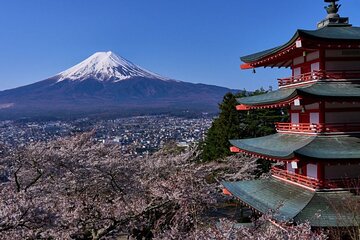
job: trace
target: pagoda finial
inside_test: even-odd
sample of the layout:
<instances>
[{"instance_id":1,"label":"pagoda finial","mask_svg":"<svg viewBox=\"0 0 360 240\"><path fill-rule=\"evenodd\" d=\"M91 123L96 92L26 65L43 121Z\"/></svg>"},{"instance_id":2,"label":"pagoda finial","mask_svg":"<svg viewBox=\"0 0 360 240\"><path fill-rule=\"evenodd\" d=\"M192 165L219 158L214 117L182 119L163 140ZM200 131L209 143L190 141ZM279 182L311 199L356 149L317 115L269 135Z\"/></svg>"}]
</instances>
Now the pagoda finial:
<instances>
[{"instance_id":1,"label":"pagoda finial","mask_svg":"<svg viewBox=\"0 0 360 240\"><path fill-rule=\"evenodd\" d=\"M340 0L324 0L325 2L332 3L330 4L329 5L324 7L326 10L328 14L327 18L338 17L340 16L336 13L338 13L339 9L341 6L341 5L335 3L339 1Z\"/></svg>"},{"instance_id":2,"label":"pagoda finial","mask_svg":"<svg viewBox=\"0 0 360 240\"><path fill-rule=\"evenodd\" d=\"M325 19L318 23L317 27L320 28L327 26L351 26L349 23L348 18L340 17L338 13L339 10L341 6L341 4L337 4L336 2L340 1L338 0L324 0L324 2L329 3L329 5L324 7L325 8L327 12L327 16Z\"/></svg>"}]
</instances>

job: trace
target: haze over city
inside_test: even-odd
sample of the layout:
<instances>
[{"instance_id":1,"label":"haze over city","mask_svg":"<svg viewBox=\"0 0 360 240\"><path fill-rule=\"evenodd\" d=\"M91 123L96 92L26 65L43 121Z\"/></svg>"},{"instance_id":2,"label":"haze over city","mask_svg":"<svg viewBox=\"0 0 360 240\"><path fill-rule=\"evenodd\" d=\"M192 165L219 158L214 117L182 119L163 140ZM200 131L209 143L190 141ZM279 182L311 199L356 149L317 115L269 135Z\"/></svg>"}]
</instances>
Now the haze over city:
<instances>
[{"instance_id":1,"label":"haze over city","mask_svg":"<svg viewBox=\"0 0 360 240\"><path fill-rule=\"evenodd\" d=\"M276 88L276 77L291 75L289 70L272 71L267 69L259 69L255 75L250 71L239 71L240 62L239 57L284 43L296 31L295 27L305 29L316 29L315 24L327 15L325 10L320 14L324 4L321 0L287 1L283 0L267 1L240 1L232 0L224 2L211 0L195 1L168 1L164 0L144 1L117 0L95 1L67 0L51 1L35 0L31 1L21 0L3 2L0 11L0 27L1 31L0 44L0 91L29 84L48 78L74 65L98 51L112 51L152 71L176 80L217 85L235 89L244 89L252 90L262 86L266 88L270 85ZM341 16L350 16L350 23L360 26L360 0L350 0L342 3Z\"/></svg>"}]
</instances>

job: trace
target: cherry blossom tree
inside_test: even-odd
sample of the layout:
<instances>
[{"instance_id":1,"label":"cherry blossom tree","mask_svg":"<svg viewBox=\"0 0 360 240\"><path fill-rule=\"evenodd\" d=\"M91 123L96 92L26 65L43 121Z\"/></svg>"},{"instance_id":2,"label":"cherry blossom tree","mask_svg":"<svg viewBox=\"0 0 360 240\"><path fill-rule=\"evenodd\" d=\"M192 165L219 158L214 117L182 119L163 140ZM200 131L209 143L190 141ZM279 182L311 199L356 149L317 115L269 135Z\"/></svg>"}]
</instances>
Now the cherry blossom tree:
<instances>
[{"instance_id":1,"label":"cherry blossom tree","mask_svg":"<svg viewBox=\"0 0 360 240\"><path fill-rule=\"evenodd\" d=\"M240 239L262 239L257 227L235 228L236 223L228 220L222 220L219 225L203 217L205 213L215 206L219 200L224 200L219 181L225 179L230 180L249 179L253 178L253 173L257 168L256 160L240 155L231 157L221 162L197 163L199 152L196 147L183 151L173 146L164 149L150 156L133 159L123 156L117 145L107 145L93 141L93 133L86 133L74 137L64 138L55 141L34 143L17 150L2 148L0 155L0 239L116 239L120 236L130 236L136 239ZM282 239L314 239L309 226L305 225L294 228L288 228L288 232L281 230L261 230L267 236L286 237ZM256 220L259 226L264 222L268 223L268 220Z\"/></svg>"}]
</instances>

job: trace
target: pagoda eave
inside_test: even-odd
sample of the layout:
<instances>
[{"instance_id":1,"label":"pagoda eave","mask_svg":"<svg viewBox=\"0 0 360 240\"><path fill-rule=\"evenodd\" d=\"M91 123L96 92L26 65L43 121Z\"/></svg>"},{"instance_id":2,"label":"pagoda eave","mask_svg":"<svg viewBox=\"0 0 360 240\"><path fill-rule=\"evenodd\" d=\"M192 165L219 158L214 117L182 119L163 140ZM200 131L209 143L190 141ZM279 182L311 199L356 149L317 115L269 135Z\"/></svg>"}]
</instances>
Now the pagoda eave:
<instances>
[{"instance_id":1,"label":"pagoda eave","mask_svg":"<svg viewBox=\"0 0 360 240\"><path fill-rule=\"evenodd\" d=\"M267 160L275 162L297 162L300 161L296 158L291 158L287 159L270 156L256 153L254 152L252 152L233 146L230 147L230 152L235 153L242 153L250 156Z\"/></svg>"},{"instance_id":2,"label":"pagoda eave","mask_svg":"<svg viewBox=\"0 0 360 240\"><path fill-rule=\"evenodd\" d=\"M230 140L232 146L231 151L235 153L240 152L248 154L257 157L275 161L295 161L303 159L332 162L347 162L360 160L360 134L328 135L315 135L283 133L276 133L276 134L255 138L248 139Z\"/></svg>"},{"instance_id":3,"label":"pagoda eave","mask_svg":"<svg viewBox=\"0 0 360 240\"><path fill-rule=\"evenodd\" d=\"M299 99L297 97L296 98L274 104L269 104L259 105L253 106L255 105L249 105L241 104L236 106L236 109L239 111L243 111L257 109L264 109L279 108L286 107L290 105L295 99Z\"/></svg>"},{"instance_id":4,"label":"pagoda eave","mask_svg":"<svg viewBox=\"0 0 360 240\"><path fill-rule=\"evenodd\" d=\"M296 99L303 101L302 104L310 104L317 101L338 102L360 102L360 84L353 82L339 82L335 81L329 82L320 81L308 85L289 88L283 88L264 94L242 98L238 98L237 100L239 104L237 107L238 110L244 110L268 108L275 108L287 106L294 103Z\"/></svg>"},{"instance_id":5,"label":"pagoda eave","mask_svg":"<svg viewBox=\"0 0 360 240\"><path fill-rule=\"evenodd\" d=\"M339 49L340 48L360 48L360 27L338 26L340 27L326 27L315 30L297 30L291 39L283 45L260 52L242 57L241 60L245 63L253 67L272 67L276 61L278 64L282 60L290 59L292 55L298 54L304 51L312 51L321 48Z\"/></svg>"},{"instance_id":6,"label":"pagoda eave","mask_svg":"<svg viewBox=\"0 0 360 240\"><path fill-rule=\"evenodd\" d=\"M309 222L312 227L340 227L357 226L360 219L359 211L355 211L350 207L358 202L358 197L348 191L335 191L331 192L327 191L316 191L282 181L282 180L273 177L269 179L265 179L236 182L221 182L226 191L246 205L260 213L265 214L270 210L274 211L272 219L279 222L284 222L293 221L297 223Z\"/></svg>"}]
</instances>

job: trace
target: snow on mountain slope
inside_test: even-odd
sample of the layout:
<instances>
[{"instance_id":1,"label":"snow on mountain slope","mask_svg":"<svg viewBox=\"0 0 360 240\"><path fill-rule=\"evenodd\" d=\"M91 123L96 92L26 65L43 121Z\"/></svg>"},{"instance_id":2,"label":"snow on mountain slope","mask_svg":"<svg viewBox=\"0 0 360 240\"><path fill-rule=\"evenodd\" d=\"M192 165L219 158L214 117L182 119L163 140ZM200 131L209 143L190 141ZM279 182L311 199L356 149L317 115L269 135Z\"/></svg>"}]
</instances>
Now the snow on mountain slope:
<instances>
[{"instance_id":1,"label":"snow on mountain slope","mask_svg":"<svg viewBox=\"0 0 360 240\"><path fill-rule=\"evenodd\" d=\"M123 58L115 54L110 51L106 52L98 52L94 54L85 60L74 66L58 74L58 82L65 80L84 80L90 78L95 79L101 81L108 81L115 82L127 79L134 77L142 77L158 79L165 81L169 81L170 79L157 74L142 68Z\"/></svg>"}]
</instances>

